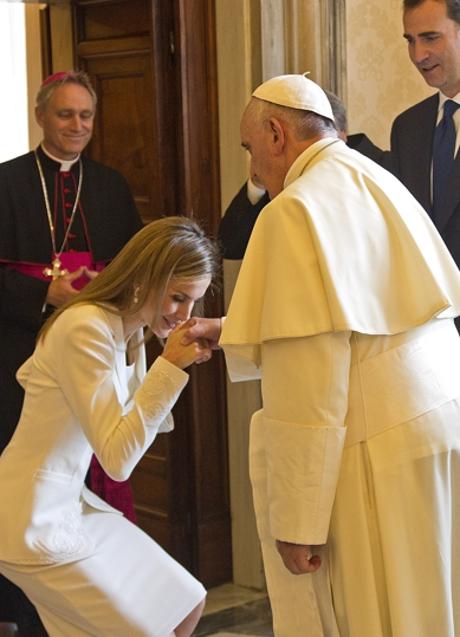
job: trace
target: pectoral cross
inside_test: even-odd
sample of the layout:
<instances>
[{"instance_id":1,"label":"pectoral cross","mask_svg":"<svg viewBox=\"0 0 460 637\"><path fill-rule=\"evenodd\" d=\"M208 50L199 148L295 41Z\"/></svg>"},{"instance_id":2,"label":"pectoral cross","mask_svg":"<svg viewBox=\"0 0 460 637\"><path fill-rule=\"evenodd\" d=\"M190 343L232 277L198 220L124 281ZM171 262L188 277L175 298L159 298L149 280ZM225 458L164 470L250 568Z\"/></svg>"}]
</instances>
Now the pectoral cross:
<instances>
[{"instance_id":1,"label":"pectoral cross","mask_svg":"<svg viewBox=\"0 0 460 637\"><path fill-rule=\"evenodd\" d=\"M50 277L55 280L63 276L67 272L61 269L62 263L57 255L52 262L52 268L47 267L43 270L43 274L48 277Z\"/></svg>"}]
</instances>

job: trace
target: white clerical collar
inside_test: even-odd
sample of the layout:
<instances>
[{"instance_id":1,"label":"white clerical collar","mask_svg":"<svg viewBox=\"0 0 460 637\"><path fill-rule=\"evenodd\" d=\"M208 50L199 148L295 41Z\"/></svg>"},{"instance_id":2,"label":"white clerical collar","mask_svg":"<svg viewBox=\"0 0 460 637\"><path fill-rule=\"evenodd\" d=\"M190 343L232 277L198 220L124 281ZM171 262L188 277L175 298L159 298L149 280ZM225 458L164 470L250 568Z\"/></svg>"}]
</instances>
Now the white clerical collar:
<instances>
[{"instance_id":1,"label":"white clerical collar","mask_svg":"<svg viewBox=\"0 0 460 637\"><path fill-rule=\"evenodd\" d=\"M325 137L315 142L305 149L294 161L289 168L284 181L284 188L294 181L302 174L306 167L314 158L331 145L339 143L344 144L343 140L337 137Z\"/></svg>"},{"instance_id":2,"label":"white clerical collar","mask_svg":"<svg viewBox=\"0 0 460 637\"><path fill-rule=\"evenodd\" d=\"M64 160L53 156L44 146L42 142L40 145L43 152L51 159L55 162L60 164L60 172L69 172L71 168L80 158L80 153L74 159L70 160Z\"/></svg>"}]
</instances>

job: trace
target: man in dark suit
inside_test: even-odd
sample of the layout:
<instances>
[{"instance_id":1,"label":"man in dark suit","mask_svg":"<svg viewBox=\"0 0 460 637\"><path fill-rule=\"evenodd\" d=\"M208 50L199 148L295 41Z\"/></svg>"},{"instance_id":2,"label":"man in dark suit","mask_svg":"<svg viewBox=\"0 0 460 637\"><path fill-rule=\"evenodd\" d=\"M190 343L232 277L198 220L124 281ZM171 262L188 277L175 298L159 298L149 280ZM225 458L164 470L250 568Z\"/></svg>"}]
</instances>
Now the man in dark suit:
<instances>
[{"instance_id":1,"label":"man in dark suit","mask_svg":"<svg viewBox=\"0 0 460 637\"><path fill-rule=\"evenodd\" d=\"M348 134L348 119L345 106L341 99L333 92L326 90L325 91L331 105L334 117L334 121L340 138L346 142L349 147L357 151L386 168L389 151L385 151L378 147L368 138L366 134L362 133Z\"/></svg>"},{"instance_id":2,"label":"man in dark suit","mask_svg":"<svg viewBox=\"0 0 460 637\"><path fill-rule=\"evenodd\" d=\"M452 170L447 171L442 200L435 207L433 200L433 150L436 128L443 118L445 101L451 100L460 105L460 0L404 0L404 36L408 43L409 57L429 86L439 89L438 93L416 104L398 116L393 123L391 135L391 169L429 213L456 262L460 266L460 156L458 152L460 124L460 109L453 113L456 139L453 150L454 160Z\"/></svg>"}]
</instances>

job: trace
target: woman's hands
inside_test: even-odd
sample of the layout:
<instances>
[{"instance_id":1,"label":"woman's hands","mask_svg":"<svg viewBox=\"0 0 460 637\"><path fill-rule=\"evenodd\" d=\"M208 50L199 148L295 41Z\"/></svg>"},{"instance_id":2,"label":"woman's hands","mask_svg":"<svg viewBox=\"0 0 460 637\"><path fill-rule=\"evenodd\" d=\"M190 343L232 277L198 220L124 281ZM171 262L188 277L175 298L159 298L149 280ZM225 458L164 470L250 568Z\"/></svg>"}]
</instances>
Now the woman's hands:
<instances>
[{"instance_id":1,"label":"woman's hands","mask_svg":"<svg viewBox=\"0 0 460 637\"><path fill-rule=\"evenodd\" d=\"M218 318L207 318L193 317L182 324L171 332L164 348L162 356L175 365L182 369L194 363L198 364L207 361L211 358L213 349L219 349L218 341L220 337L222 325L222 319Z\"/></svg>"},{"instance_id":2,"label":"woman's hands","mask_svg":"<svg viewBox=\"0 0 460 637\"><path fill-rule=\"evenodd\" d=\"M211 358L212 354L211 348L206 340L200 338L190 339L184 339L184 336L189 327L187 322L174 329L170 334L166 342L162 355L164 358L181 369L184 369L194 363L198 364L207 361Z\"/></svg>"}]
</instances>

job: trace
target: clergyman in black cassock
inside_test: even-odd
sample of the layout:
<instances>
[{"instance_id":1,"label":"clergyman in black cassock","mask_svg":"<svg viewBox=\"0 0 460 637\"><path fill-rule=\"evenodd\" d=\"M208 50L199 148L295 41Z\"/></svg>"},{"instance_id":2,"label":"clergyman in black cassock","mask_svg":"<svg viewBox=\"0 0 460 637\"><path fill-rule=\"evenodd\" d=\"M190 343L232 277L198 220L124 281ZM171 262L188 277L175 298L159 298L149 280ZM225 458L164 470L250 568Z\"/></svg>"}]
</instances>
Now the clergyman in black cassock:
<instances>
[{"instance_id":1,"label":"clergyman in black cassock","mask_svg":"<svg viewBox=\"0 0 460 637\"><path fill-rule=\"evenodd\" d=\"M0 452L5 448L14 432L22 406L23 392L15 377L17 369L32 354L37 334L44 320L54 308L47 302L56 252L62 264L62 271L68 271L72 287L78 290L89 281L87 276L75 276L81 266L90 274L102 269L142 225L138 212L126 181L120 173L80 154L91 137L94 109L81 106L81 96L90 106L95 104L95 97L88 79L84 74L72 72L57 73L43 83L41 91L47 86L48 98L43 108L47 118L42 126L44 132L43 143L34 151L0 164L0 349L3 355L0 370ZM32 634L38 620L22 593L6 580L0 578L0 621L17 621L25 634ZM105 475L95 459L91 469L95 481L90 487L129 517L134 515L131 492L128 484L114 483ZM56 95L60 101L55 109Z\"/></svg>"}]
</instances>

